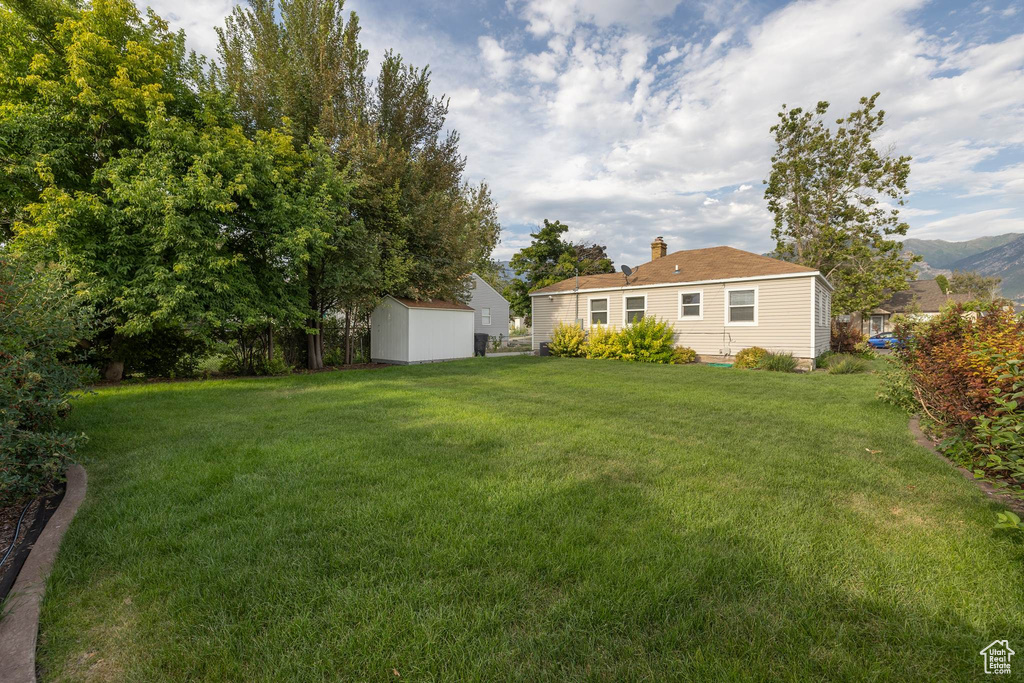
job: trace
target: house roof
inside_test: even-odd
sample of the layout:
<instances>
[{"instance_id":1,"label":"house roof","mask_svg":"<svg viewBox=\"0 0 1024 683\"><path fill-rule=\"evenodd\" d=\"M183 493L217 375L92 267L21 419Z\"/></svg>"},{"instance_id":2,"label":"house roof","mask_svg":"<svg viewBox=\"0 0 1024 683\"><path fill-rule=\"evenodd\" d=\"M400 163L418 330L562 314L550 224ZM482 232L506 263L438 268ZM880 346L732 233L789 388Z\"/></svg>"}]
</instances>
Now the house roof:
<instances>
[{"instance_id":1,"label":"house roof","mask_svg":"<svg viewBox=\"0 0 1024 683\"><path fill-rule=\"evenodd\" d=\"M441 310L455 310L474 311L471 307L462 303L436 299L417 300L401 297L390 297L408 308L438 309Z\"/></svg>"},{"instance_id":2,"label":"house roof","mask_svg":"<svg viewBox=\"0 0 1024 683\"><path fill-rule=\"evenodd\" d=\"M791 263L726 246L677 251L636 267L626 283L623 273L613 273L583 276L579 278L579 289L635 287L669 284L738 279L751 279L762 276L805 275L817 273L815 269ZM576 287L576 278L570 278L535 291L530 294L544 294L574 291Z\"/></svg>"},{"instance_id":3,"label":"house roof","mask_svg":"<svg viewBox=\"0 0 1024 683\"><path fill-rule=\"evenodd\" d=\"M481 282L494 292L503 300L508 303L502 293L500 292L477 273L474 272L470 275L475 278Z\"/></svg>"},{"instance_id":4,"label":"house roof","mask_svg":"<svg viewBox=\"0 0 1024 683\"><path fill-rule=\"evenodd\" d=\"M936 281L937 280L919 280L908 283L908 289L893 294L889 299L878 306L874 313L887 313L892 314L919 311L923 313L937 313L947 302L952 301L961 303L969 301L973 298L970 294L944 294Z\"/></svg>"}]
</instances>

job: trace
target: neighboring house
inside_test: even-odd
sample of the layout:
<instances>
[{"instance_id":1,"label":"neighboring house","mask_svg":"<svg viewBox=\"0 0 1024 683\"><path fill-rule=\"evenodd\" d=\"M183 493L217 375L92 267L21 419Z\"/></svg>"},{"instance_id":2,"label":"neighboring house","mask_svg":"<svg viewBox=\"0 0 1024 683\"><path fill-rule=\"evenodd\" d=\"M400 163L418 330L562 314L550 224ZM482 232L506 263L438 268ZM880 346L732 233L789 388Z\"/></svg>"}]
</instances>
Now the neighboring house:
<instances>
[{"instance_id":1,"label":"neighboring house","mask_svg":"<svg viewBox=\"0 0 1024 683\"><path fill-rule=\"evenodd\" d=\"M468 304L475 312L475 333L487 333L491 337L500 337L504 340L509 337L509 303L497 290L475 273L471 273L471 294Z\"/></svg>"},{"instance_id":2,"label":"neighboring house","mask_svg":"<svg viewBox=\"0 0 1024 683\"><path fill-rule=\"evenodd\" d=\"M386 296L371 314L370 333L371 361L398 364L414 364L472 357L474 349L473 310L467 304L438 300L417 300Z\"/></svg>"},{"instance_id":3,"label":"neighboring house","mask_svg":"<svg viewBox=\"0 0 1024 683\"><path fill-rule=\"evenodd\" d=\"M935 279L908 282L908 289L895 293L867 315L853 314L850 319L851 324L859 328L862 334L869 337L880 333L892 331L891 317L896 314L917 316L923 318L929 318L938 314L944 305L951 301L962 303L974 299L970 294L944 294Z\"/></svg>"},{"instance_id":4,"label":"neighboring house","mask_svg":"<svg viewBox=\"0 0 1024 683\"><path fill-rule=\"evenodd\" d=\"M652 260L635 268L628 278L621 273L583 276L562 281L531 293L532 309L533 349L550 340L556 324L578 322L585 328L598 325L620 328L637 319L651 315L674 326L676 344L693 348L703 360L729 359L745 347L760 346L772 351L788 352L812 365L815 357L829 348L832 286L817 270L725 246L667 253L667 244L659 236L652 244Z\"/></svg>"}]
</instances>

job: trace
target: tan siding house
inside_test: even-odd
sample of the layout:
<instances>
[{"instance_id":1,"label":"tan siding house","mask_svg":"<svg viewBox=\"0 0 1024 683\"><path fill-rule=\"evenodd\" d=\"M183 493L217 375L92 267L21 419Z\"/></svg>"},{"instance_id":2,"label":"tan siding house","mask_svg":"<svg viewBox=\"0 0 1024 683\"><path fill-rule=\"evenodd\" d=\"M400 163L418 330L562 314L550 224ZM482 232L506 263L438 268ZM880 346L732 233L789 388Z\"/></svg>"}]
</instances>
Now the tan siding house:
<instances>
[{"instance_id":1,"label":"tan siding house","mask_svg":"<svg viewBox=\"0 0 1024 683\"><path fill-rule=\"evenodd\" d=\"M586 329L598 324L619 329L638 316L653 316L674 326L676 344L693 348L703 359L728 359L744 348L759 346L810 361L829 347L831 286L817 271L763 256L726 247L666 253L665 243L659 237L652 245L652 261L637 267L629 278L620 273L581 277L577 288L575 278L532 292L533 349L550 340L554 329L561 322L579 321Z\"/></svg>"}]
</instances>

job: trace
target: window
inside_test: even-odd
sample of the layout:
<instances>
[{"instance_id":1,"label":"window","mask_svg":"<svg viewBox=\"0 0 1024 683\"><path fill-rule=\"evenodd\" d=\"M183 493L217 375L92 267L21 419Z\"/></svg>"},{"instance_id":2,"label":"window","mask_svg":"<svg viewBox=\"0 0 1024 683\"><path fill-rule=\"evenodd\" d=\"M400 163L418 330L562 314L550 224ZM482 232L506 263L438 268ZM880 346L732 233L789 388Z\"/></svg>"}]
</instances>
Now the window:
<instances>
[{"instance_id":1,"label":"window","mask_svg":"<svg viewBox=\"0 0 1024 683\"><path fill-rule=\"evenodd\" d=\"M702 291L692 291L688 292L681 292L679 302L679 319L701 320L703 311L702 308Z\"/></svg>"},{"instance_id":2,"label":"window","mask_svg":"<svg viewBox=\"0 0 1024 683\"><path fill-rule=\"evenodd\" d=\"M640 320L644 317L646 309L646 295L640 295L638 296L630 296L624 297L624 308L625 310L624 321L627 325Z\"/></svg>"},{"instance_id":3,"label":"window","mask_svg":"<svg viewBox=\"0 0 1024 683\"><path fill-rule=\"evenodd\" d=\"M726 291L728 304L726 322L730 324L745 325L757 325L757 289L737 289Z\"/></svg>"},{"instance_id":4,"label":"window","mask_svg":"<svg viewBox=\"0 0 1024 683\"><path fill-rule=\"evenodd\" d=\"M491 313L490 308L486 307L481 309L481 324L485 326L491 325Z\"/></svg>"},{"instance_id":5,"label":"window","mask_svg":"<svg viewBox=\"0 0 1024 683\"><path fill-rule=\"evenodd\" d=\"M831 309L830 295L822 286L815 284L816 302L816 324L819 326L828 326L830 318Z\"/></svg>"},{"instance_id":6,"label":"window","mask_svg":"<svg viewBox=\"0 0 1024 683\"><path fill-rule=\"evenodd\" d=\"M608 324L608 298L596 298L589 300L589 314L591 326Z\"/></svg>"}]
</instances>

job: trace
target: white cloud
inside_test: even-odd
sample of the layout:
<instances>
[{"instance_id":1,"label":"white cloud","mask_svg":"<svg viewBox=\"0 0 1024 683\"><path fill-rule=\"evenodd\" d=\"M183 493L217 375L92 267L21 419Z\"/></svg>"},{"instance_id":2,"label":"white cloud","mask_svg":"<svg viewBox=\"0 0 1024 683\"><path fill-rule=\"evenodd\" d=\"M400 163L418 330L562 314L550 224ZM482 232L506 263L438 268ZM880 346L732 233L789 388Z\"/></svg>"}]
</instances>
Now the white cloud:
<instances>
[{"instance_id":1,"label":"white cloud","mask_svg":"<svg viewBox=\"0 0 1024 683\"><path fill-rule=\"evenodd\" d=\"M507 51L493 38L489 36L482 36L477 40L481 54L491 73L496 77L500 79L507 77L513 68L513 64Z\"/></svg>"},{"instance_id":2,"label":"white cloud","mask_svg":"<svg viewBox=\"0 0 1024 683\"><path fill-rule=\"evenodd\" d=\"M147 6L152 8L156 14L169 22L172 28L185 30L188 48L212 58L217 55L217 38L215 27L220 26L235 4L234 0L137 0L137 5L144 11Z\"/></svg>"},{"instance_id":3,"label":"white cloud","mask_svg":"<svg viewBox=\"0 0 1024 683\"><path fill-rule=\"evenodd\" d=\"M832 102L829 119L855 109L859 97L879 91L888 122L878 144L913 156L910 203L903 211L915 234L952 238L1024 229L1019 216L1024 215L1024 28L1000 40L931 35L917 21L925 0L800 0L763 16L744 2L705 2L697 7L705 23L698 27L669 21L681 9L679 0L507 0L510 21L486 23L485 35L459 36L424 28L421 22L362 0L349 0L362 17L364 43L376 61L387 47L394 47L415 64L431 64L435 90L452 96L449 123L460 132L470 177L489 181L506 228L498 256L528 240L521 226L557 218L573 226L569 237L603 242L617 261L636 262L645 257L651 237L664 234L672 249L725 243L760 251L770 248L770 218L758 188L768 172L773 145L769 130L782 103L807 107L822 99ZM159 1L187 17L191 44L214 44L211 27L231 4ZM952 26L970 20L961 12L943 19Z\"/></svg>"},{"instance_id":4,"label":"white cloud","mask_svg":"<svg viewBox=\"0 0 1024 683\"><path fill-rule=\"evenodd\" d=\"M994 235L1015 232L1024 232L1024 218L1012 217L1013 208L1002 208L955 215L927 223L917 229L911 230L908 236L918 238L938 238L950 240L965 240L984 235Z\"/></svg>"},{"instance_id":5,"label":"white cloud","mask_svg":"<svg viewBox=\"0 0 1024 683\"><path fill-rule=\"evenodd\" d=\"M630 28L641 28L650 26L654 21L671 15L682 0L632 0L626 3L619 0L526 0L522 5L522 15L527 23L526 29L535 36L542 37L553 33L565 35L570 34L580 23L593 24L600 28L623 26Z\"/></svg>"}]
</instances>

